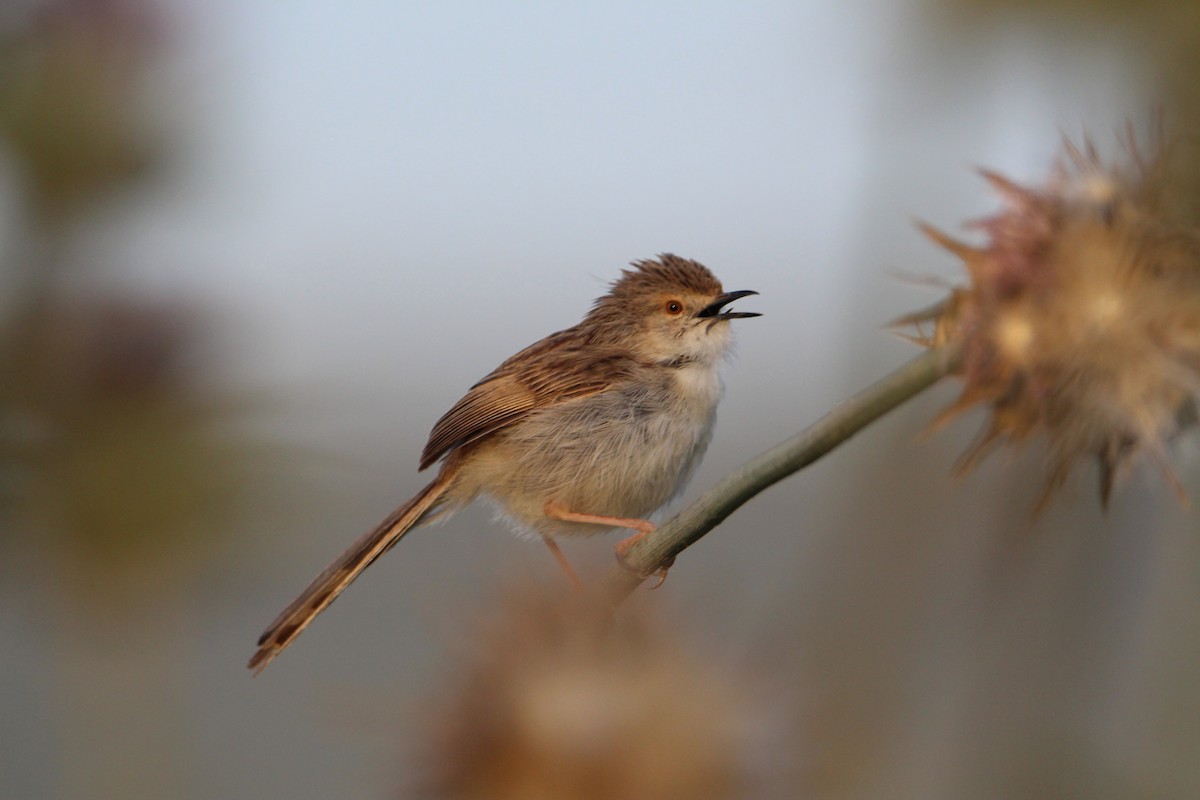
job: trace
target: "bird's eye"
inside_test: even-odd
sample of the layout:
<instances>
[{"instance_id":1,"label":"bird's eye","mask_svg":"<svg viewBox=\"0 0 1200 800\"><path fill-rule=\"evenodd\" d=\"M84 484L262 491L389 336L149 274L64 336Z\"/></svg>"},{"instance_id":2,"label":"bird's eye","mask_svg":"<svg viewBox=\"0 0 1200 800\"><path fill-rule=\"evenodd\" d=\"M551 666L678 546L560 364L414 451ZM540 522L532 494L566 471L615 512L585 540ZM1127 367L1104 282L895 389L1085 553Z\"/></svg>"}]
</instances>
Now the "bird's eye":
<instances>
[{"instance_id":1,"label":"bird's eye","mask_svg":"<svg viewBox=\"0 0 1200 800\"><path fill-rule=\"evenodd\" d=\"M683 306L681 302L677 300L668 300L664 305L664 310L671 315L679 315L683 310Z\"/></svg>"}]
</instances>

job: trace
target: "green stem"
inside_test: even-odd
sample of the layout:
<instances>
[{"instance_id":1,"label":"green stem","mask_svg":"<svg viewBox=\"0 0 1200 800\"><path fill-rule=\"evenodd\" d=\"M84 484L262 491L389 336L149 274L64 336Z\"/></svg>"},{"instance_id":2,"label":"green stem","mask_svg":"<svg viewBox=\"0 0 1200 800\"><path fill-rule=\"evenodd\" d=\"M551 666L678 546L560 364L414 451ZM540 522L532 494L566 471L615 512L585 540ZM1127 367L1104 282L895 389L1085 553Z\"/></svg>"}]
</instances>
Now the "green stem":
<instances>
[{"instance_id":1,"label":"green stem","mask_svg":"<svg viewBox=\"0 0 1200 800\"><path fill-rule=\"evenodd\" d=\"M746 463L720 481L715 486L631 548L625 558L626 566L614 566L608 587L614 604L619 603L643 582L641 575L650 575L706 534L742 505L766 488L816 461L874 421L919 393L959 367L962 359L961 346L953 344L926 351L858 394L840 404L811 426Z\"/></svg>"}]
</instances>

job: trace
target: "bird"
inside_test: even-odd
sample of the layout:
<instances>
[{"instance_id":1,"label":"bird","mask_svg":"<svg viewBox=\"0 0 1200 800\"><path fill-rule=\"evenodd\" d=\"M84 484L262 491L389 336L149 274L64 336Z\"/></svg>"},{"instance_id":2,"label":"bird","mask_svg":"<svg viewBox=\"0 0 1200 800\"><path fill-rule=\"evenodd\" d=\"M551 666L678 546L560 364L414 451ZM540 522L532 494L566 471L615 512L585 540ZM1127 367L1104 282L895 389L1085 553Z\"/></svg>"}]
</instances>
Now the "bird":
<instances>
[{"instance_id":1,"label":"bird","mask_svg":"<svg viewBox=\"0 0 1200 800\"><path fill-rule=\"evenodd\" d=\"M731 320L761 315L728 310L730 303L758 292L747 290L726 292L712 272L699 262L668 253L630 263L576 326L551 334L511 356L477 383L435 423L419 460L420 471L442 462L435 479L347 548L266 628L247 667L260 672L308 626L357 576L413 528L443 518L480 497L492 503L517 533L544 541L572 582L581 584L554 540L561 535L593 534L622 527L636 532L615 545L618 559L655 528L649 518L682 491L709 446L723 386L719 370L732 348Z\"/></svg>"}]
</instances>

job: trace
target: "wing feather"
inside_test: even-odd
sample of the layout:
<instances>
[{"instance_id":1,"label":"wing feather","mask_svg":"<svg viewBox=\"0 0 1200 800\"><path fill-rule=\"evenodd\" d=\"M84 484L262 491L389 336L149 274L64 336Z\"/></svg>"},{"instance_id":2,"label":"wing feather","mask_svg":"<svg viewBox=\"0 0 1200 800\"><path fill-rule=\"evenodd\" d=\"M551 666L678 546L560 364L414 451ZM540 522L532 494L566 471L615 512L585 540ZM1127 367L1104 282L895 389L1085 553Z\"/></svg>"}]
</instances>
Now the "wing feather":
<instances>
[{"instance_id":1,"label":"wing feather","mask_svg":"<svg viewBox=\"0 0 1200 800\"><path fill-rule=\"evenodd\" d=\"M421 458L420 468L425 469L454 449L502 430L536 411L556 404L602 392L629 376L633 365L627 353L612 351L596 351L594 346L586 347L573 328L553 335L514 355L477 383L435 424Z\"/></svg>"}]
</instances>

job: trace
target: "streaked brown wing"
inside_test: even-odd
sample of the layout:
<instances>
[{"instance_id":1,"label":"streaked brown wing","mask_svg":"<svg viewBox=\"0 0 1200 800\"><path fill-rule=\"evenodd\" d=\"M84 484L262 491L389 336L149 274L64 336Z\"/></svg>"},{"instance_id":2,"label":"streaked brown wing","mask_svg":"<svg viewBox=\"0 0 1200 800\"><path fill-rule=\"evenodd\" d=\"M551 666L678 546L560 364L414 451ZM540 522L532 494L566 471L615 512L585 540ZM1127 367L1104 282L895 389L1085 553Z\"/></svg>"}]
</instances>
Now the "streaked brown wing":
<instances>
[{"instance_id":1,"label":"streaked brown wing","mask_svg":"<svg viewBox=\"0 0 1200 800\"><path fill-rule=\"evenodd\" d=\"M593 348L582 349L573 328L553 335L516 354L476 384L435 424L421 458L420 469L425 469L453 449L496 432L518 421L533 411L561 402L602 392L629 375L633 365L627 354L610 351L596 353Z\"/></svg>"}]
</instances>

